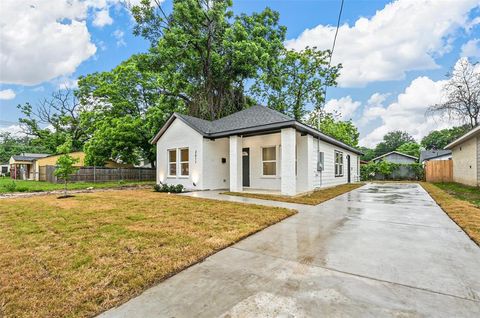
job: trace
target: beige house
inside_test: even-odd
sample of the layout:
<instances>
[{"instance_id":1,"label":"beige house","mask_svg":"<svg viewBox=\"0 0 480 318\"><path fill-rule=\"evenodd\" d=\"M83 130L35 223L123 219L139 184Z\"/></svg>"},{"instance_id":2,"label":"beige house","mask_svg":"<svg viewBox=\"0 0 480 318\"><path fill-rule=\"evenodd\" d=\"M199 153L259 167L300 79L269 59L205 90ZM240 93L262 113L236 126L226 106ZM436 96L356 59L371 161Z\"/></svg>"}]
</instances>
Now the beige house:
<instances>
[{"instance_id":1,"label":"beige house","mask_svg":"<svg viewBox=\"0 0 480 318\"><path fill-rule=\"evenodd\" d=\"M31 154L25 153L20 155L11 157L9 164L10 164L11 175L11 179L28 180L45 181L46 166L55 166L60 155L36 154ZM73 165L79 167L85 166L85 153L81 151L69 153L71 157L78 159L78 162ZM128 168L133 166L112 161L107 161L104 166L108 168Z\"/></svg>"},{"instance_id":2,"label":"beige house","mask_svg":"<svg viewBox=\"0 0 480 318\"><path fill-rule=\"evenodd\" d=\"M452 150L453 169L453 181L460 183L473 186L480 186L480 126L478 126L454 141L453 141L444 148Z\"/></svg>"}]
</instances>

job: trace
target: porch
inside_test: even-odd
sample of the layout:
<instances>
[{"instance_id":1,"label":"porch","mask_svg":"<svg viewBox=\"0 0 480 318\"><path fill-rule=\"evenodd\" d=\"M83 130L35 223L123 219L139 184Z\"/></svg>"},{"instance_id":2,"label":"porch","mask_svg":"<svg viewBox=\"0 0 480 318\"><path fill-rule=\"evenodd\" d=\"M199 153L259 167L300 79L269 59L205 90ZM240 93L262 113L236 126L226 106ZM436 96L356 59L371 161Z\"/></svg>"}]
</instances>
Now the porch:
<instances>
[{"instance_id":1,"label":"porch","mask_svg":"<svg viewBox=\"0 0 480 318\"><path fill-rule=\"evenodd\" d=\"M245 191L254 193L292 195L314 189L313 173L315 156L313 136L301 133L292 128L285 128L278 131L268 131L251 135L246 134L229 136L229 171L230 191L235 192Z\"/></svg>"}]
</instances>

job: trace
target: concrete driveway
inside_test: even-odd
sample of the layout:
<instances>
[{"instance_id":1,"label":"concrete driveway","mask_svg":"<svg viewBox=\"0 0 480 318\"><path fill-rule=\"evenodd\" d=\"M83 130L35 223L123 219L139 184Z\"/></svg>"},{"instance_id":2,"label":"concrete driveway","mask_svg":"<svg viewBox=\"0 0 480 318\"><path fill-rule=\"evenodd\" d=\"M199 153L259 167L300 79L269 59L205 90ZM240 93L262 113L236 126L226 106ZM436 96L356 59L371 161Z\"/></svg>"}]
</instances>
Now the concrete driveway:
<instances>
[{"instance_id":1,"label":"concrete driveway","mask_svg":"<svg viewBox=\"0 0 480 318\"><path fill-rule=\"evenodd\" d=\"M297 208L299 213L248 238L214 255L152 288L121 306L104 313L102 317L317 317L325 316L344 317L425 317L480 317L480 250L438 206L420 186L415 184L369 184L361 188L314 207L220 195L216 192L196 192L194 196Z\"/></svg>"}]
</instances>

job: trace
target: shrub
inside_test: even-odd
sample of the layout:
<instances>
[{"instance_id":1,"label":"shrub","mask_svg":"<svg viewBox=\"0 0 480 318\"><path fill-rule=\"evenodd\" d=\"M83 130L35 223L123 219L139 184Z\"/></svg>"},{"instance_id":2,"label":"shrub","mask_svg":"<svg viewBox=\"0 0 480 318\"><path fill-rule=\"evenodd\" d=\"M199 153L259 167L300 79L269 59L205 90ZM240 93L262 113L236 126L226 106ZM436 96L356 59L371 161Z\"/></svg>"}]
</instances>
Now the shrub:
<instances>
[{"instance_id":1,"label":"shrub","mask_svg":"<svg viewBox=\"0 0 480 318\"><path fill-rule=\"evenodd\" d=\"M5 191L11 192L15 192L17 187L17 183L16 185L15 181L11 181L11 182L5 184L4 187L7 190Z\"/></svg>"},{"instance_id":2,"label":"shrub","mask_svg":"<svg viewBox=\"0 0 480 318\"><path fill-rule=\"evenodd\" d=\"M361 170L360 172L362 181L373 180L423 180L424 176L424 170L422 165L418 163L408 164L400 164L392 163L384 161L381 161L377 163L372 162L361 166Z\"/></svg>"},{"instance_id":3,"label":"shrub","mask_svg":"<svg viewBox=\"0 0 480 318\"><path fill-rule=\"evenodd\" d=\"M184 188L183 185L179 184L177 185L159 184L155 184L154 187L154 191L159 192L178 193L179 193L183 192Z\"/></svg>"}]
</instances>

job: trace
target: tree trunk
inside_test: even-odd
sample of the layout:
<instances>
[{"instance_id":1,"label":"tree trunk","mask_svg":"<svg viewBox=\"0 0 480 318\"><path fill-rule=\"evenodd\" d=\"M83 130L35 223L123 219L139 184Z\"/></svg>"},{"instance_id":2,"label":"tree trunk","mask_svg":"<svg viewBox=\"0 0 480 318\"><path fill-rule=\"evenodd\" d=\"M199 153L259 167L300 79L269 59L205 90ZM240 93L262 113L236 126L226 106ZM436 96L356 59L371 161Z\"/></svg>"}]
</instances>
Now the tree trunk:
<instances>
[{"instance_id":1,"label":"tree trunk","mask_svg":"<svg viewBox=\"0 0 480 318\"><path fill-rule=\"evenodd\" d=\"M64 197L67 197L67 181L65 178L64 183Z\"/></svg>"}]
</instances>

